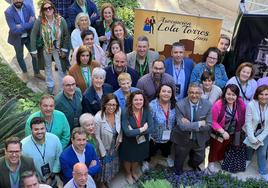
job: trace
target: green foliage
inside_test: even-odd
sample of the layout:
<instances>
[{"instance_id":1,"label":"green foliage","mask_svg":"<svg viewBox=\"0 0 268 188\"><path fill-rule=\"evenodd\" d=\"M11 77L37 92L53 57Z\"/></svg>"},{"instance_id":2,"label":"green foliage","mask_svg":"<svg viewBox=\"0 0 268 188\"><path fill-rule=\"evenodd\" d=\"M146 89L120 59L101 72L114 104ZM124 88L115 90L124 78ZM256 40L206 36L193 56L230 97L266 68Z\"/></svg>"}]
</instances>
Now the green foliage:
<instances>
[{"instance_id":1,"label":"green foliage","mask_svg":"<svg viewBox=\"0 0 268 188\"><path fill-rule=\"evenodd\" d=\"M125 24L128 31L130 35L133 35L134 27L134 10L135 8L139 8L139 4L137 0L95 0L96 3L100 10L101 5L104 3L111 3L116 9L116 13L118 18L122 20Z\"/></svg>"},{"instance_id":2,"label":"green foliage","mask_svg":"<svg viewBox=\"0 0 268 188\"><path fill-rule=\"evenodd\" d=\"M148 180L144 183L141 183L141 188L157 188L155 187L160 188L172 188L171 184L166 180L162 179L158 179L154 180Z\"/></svg>"},{"instance_id":3,"label":"green foliage","mask_svg":"<svg viewBox=\"0 0 268 188\"><path fill-rule=\"evenodd\" d=\"M25 123L31 111L27 110L22 112L19 112L15 109L17 109L17 99L13 98L4 104L0 109L0 156L3 156L4 152L4 141L8 138L12 136L16 136L23 139L24 135Z\"/></svg>"},{"instance_id":4,"label":"green foliage","mask_svg":"<svg viewBox=\"0 0 268 188\"><path fill-rule=\"evenodd\" d=\"M9 99L14 97L19 98L26 98L31 96L33 92L27 87L25 83L20 80L14 72L8 65L1 63L0 64L0 79L1 91L0 91L3 98Z\"/></svg>"},{"instance_id":5,"label":"green foliage","mask_svg":"<svg viewBox=\"0 0 268 188\"><path fill-rule=\"evenodd\" d=\"M32 93L30 97L28 98L23 98L19 99L18 107L18 111L22 112L23 111L28 110L30 109L32 113L38 111L39 109L38 105L39 103L40 98L42 97L43 93Z\"/></svg>"}]
</instances>

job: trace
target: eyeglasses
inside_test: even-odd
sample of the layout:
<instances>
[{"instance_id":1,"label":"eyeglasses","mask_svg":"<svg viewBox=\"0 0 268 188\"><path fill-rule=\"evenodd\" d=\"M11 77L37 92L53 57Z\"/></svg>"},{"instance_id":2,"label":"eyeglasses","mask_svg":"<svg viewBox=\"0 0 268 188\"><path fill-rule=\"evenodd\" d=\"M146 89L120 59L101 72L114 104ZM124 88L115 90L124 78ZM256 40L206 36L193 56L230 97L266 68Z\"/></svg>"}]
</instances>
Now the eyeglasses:
<instances>
[{"instance_id":1,"label":"eyeglasses","mask_svg":"<svg viewBox=\"0 0 268 188\"><path fill-rule=\"evenodd\" d=\"M70 87L68 88L76 86L76 83L71 83L73 84L66 84L63 86L68 87Z\"/></svg>"},{"instance_id":2,"label":"eyeglasses","mask_svg":"<svg viewBox=\"0 0 268 188\"><path fill-rule=\"evenodd\" d=\"M16 151L8 151L6 152L12 155L13 154L18 154L22 151L18 150L14 150Z\"/></svg>"},{"instance_id":3,"label":"eyeglasses","mask_svg":"<svg viewBox=\"0 0 268 188\"><path fill-rule=\"evenodd\" d=\"M43 10L46 11L51 11L53 9L52 6L48 6L50 7L43 7Z\"/></svg>"},{"instance_id":4,"label":"eyeglasses","mask_svg":"<svg viewBox=\"0 0 268 188\"><path fill-rule=\"evenodd\" d=\"M218 60L218 58L216 58L208 56L207 58L208 58L214 61Z\"/></svg>"},{"instance_id":5,"label":"eyeglasses","mask_svg":"<svg viewBox=\"0 0 268 188\"><path fill-rule=\"evenodd\" d=\"M118 105L114 103L114 104L109 103L105 104L109 107L116 107Z\"/></svg>"}]
</instances>

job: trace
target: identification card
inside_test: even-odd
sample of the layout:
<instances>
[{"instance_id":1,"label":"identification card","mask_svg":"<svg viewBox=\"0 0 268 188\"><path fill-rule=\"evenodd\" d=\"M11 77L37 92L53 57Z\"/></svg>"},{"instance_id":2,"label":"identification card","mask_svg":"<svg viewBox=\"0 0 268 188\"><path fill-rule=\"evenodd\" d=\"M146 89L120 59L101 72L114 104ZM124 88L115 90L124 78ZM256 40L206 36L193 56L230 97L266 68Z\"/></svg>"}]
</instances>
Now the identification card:
<instances>
[{"instance_id":1,"label":"identification card","mask_svg":"<svg viewBox=\"0 0 268 188\"><path fill-rule=\"evenodd\" d=\"M176 94L180 94L181 86L180 84L176 84L175 87L176 85Z\"/></svg>"},{"instance_id":2,"label":"identification card","mask_svg":"<svg viewBox=\"0 0 268 188\"><path fill-rule=\"evenodd\" d=\"M171 130L164 130L162 136L162 140L170 140Z\"/></svg>"},{"instance_id":3,"label":"identification card","mask_svg":"<svg viewBox=\"0 0 268 188\"><path fill-rule=\"evenodd\" d=\"M146 142L146 139L144 135L140 136L136 136L137 144L140 144Z\"/></svg>"},{"instance_id":4,"label":"identification card","mask_svg":"<svg viewBox=\"0 0 268 188\"><path fill-rule=\"evenodd\" d=\"M48 163L47 163L42 166L41 167L41 171L43 176L45 177L49 177L50 173L51 173L50 168Z\"/></svg>"}]
</instances>

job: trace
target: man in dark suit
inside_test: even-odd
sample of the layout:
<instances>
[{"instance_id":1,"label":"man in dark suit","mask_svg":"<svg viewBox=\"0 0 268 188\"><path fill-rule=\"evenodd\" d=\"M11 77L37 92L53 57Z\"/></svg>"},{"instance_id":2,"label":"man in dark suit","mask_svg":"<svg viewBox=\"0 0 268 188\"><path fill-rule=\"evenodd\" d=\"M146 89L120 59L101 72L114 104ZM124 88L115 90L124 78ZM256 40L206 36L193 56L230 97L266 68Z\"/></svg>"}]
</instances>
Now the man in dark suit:
<instances>
[{"instance_id":1,"label":"man in dark suit","mask_svg":"<svg viewBox=\"0 0 268 188\"><path fill-rule=\"evenodd\" d=\"M35 170L33 160L34 159L22 156L21 155L21 150L22 146L20 142L20 139L16 137L9 137L5 142L5 157L1 159L0 160L0 187L3 188L8 188L10 187L15 188L19 188L19 182L20 176L24 171Z\"/></svg>"},{"instance_id":2,"label":"man in dark suit","mask_svg":"<svg viewBox=\"0 0 268 188\"><path fill-rule=\"evenodd\" d=\"M5 12L5 16L9 29L8 43L14 46L15 51L16 53L16 57L20 67L24 74L26 80L28 79L27 68L24 59L23 51L24 46L24 44L29 51L30 51L30 35L35 19L34 13L32 8L28 5L24 4L23 0L13 0L11 5L7 8ZM39 72L39 70L37 62L35 58L32 58L32 63L34 72L34 76L38 78L44 79L44 78Z\"/></svg>"},{"instance_id":3,"label":"man in dark suit","mask_svg":"<svg viewBox=\"0 0 268 188\"><path fill-rule=\"evenodd\" d=\"M100 163L95 151L94 147L91 144L87 143L87 136L85 130L81 127L77 127L73 129L71 138L72 144L73 145L68 146L62 153L60 157L60 161L61 169L63 173L63 181L65 185L69 180L73 178L73 173L72 175L74 165L79 162L84 163L88 167L88 171L89 175L93 176L100 171L101 167L100 168Z\"/></svg>"},{"instance_id":4,"label":"man in dark suit","mask_svg":"<svg viewBox=\"0 0 268 188\"><path fill-rule=\"evenodd\" d=\"M189 155L188 165L195 170L200 170L199 166L204 160L205 156L205 152L206 142L209 140L212 121L211 110L211 103L205 99L201 99L201 88L196 84L190 84L188 90L188 97L181 100L176 104L176 119L177 125L175 125L172 131L171 141L174 143L175 153L175 173L179 175L183 173L183 167L185 159Z\"/></svg>"}]
</instances>

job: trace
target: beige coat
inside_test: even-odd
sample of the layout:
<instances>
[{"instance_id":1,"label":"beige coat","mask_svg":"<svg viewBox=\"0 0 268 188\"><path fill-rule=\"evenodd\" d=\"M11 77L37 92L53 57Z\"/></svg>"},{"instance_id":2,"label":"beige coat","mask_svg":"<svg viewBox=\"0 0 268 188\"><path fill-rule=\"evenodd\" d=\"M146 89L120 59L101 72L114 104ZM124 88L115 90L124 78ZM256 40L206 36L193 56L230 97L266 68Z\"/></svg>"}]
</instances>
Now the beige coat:
<instances>
[{"instance_id":1,"label":"beige coat","mask_svg":"<svg viewBox=\"0 0 268 188\"><path fill-rule=\"evenodd\" d=\"M95 115L96 129L96 133L95 131L97 141L99 146L98 150L99 149L101 157L103 157L105 156L107 151L110 150L110 147L114 147L115 146L111 146L111 144L113 137L113 132L110 126L107 122L106 120L105 113L103 119L101 117L101 111L100 111ZM119 107L119 111L115 114L115 127L118 134L117 138L116 139L116 144L123 141L122 140L121 121L121 111Z\"/></svg>"}]
</instances>

